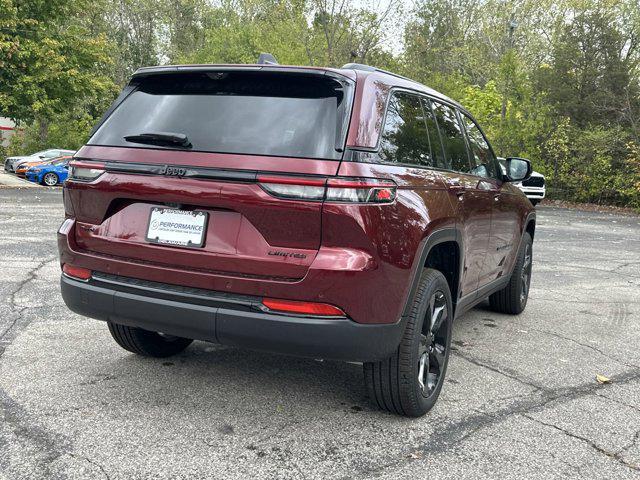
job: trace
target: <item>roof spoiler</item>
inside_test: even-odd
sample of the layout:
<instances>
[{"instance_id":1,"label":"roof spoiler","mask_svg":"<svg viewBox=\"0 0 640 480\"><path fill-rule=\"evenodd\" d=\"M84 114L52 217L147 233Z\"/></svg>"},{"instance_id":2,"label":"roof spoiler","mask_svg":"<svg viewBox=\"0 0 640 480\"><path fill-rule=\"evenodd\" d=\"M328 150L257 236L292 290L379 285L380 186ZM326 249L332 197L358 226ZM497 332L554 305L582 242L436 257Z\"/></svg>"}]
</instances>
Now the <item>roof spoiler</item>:
<instances>
[{"instance_id":1,"label":"roof spoiler","mask_svg":"<svg viewBox=\"0 0 640 480\"><path fill-rule=\"evenodd\" d=\"M279 65L278 61L276 59L272 54L268 53L261 53L258 59L257 64L274 65Z\"/></svg>"}]
</instances>

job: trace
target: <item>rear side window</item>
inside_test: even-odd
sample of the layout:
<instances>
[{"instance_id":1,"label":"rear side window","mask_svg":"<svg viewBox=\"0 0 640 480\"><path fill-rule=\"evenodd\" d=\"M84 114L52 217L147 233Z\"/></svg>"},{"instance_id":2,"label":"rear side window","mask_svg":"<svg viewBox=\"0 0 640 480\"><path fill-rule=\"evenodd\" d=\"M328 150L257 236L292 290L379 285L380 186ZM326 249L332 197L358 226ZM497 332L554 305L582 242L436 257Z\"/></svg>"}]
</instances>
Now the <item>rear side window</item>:
<instances>
[{"instance_id":1,"label":"rear side window","mask_svg":"<svg viewBox=\"0 0 640 480\"><path fill-rule=\"evenodd\" d=\"M123 138L149 133L166 133L186 135L191 150L213 152L332 159L341 159L351 102L351 85L328 76L275 72L206 72L159 74L132 81L139 82L133 91L98 128L88 142L92 145L150 148L186 148L181 146L156 144L150 145L128 141Z\"/></svg>"},{"instance_id":2,"label":"rear side window","mask_svg":"<svg viewBox=\"0 0 640 480\"><path fill-rule=\"evenodd\" d=\"M433 107L441 136L445 153L447 169L465 173L470 173L470 168L466 144L462 128L458 120L455 109L433 100Z\"/></svg>"},{"instance_id":3,"label":"rear side window","mask_svg":"<svg viewBox=\"0 0 640 480\"><path fill-rule=\"evenodd\" d=\"M422 98L425 115L425 120L428 134L430 141L433 166L444 169L448 168L445 159L439 132L434 113L432 109L431 103L427 98Z\"/></svg>"},{"instance_id":4,"label":"rear side window","mask_svg":"<svg viewBox=\"0 0 640 480\"><path fill-rule=\"evenodd\" d=\"M471 173L479 176L493 178L498 178L497 161L485 137L475 122L466 115L463 114L462 117L465 124L471 150L471 156L472 164Z\"/></svg>"},{"instance_id":5,"label":"rear side window","mask_svg":"<svg viewBox=\"0 0 640 480\"><path fill-rule=\"evenodd\" d=\"M380 145L380 159L385 162L433 166L429 142L429 137L425 125L423 108L419 97L408 93L398 92L392 94L388 104L384 127L382 133Z\"/></svg>"}]
</instances>

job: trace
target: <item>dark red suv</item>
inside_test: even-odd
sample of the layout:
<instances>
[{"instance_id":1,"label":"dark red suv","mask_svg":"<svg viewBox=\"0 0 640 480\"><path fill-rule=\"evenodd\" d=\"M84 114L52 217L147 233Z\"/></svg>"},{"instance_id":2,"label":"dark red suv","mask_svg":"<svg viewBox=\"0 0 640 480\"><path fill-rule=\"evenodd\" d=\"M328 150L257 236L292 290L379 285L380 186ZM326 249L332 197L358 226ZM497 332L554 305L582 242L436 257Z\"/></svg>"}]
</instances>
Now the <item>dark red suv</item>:
<instances>
[{"instance_id":1,"label":"dark red suv","mask_svg":"<svg viewBox=\"0 0 640 480\"><path fill-rule=\"evenodd\" d=\"M106 321L116 343L136 354L163 357L183 351L194 339L307 357L362 362L370 395L381 408L406 416L421 416L433 406L442 388L449 354L453 318L487 298L496 310L516 314L525 308L531 273L535 212L529 200L509 182L526 179L532 170L527 160L507 158L505 176L484 134L468 112L449 98L411 80L364 65L350 64L338 69L260 65L155 66L138 70L74 159L64 191L66 218L58 233L64 301L73 312Z\"/></svg>"}]
</instances>

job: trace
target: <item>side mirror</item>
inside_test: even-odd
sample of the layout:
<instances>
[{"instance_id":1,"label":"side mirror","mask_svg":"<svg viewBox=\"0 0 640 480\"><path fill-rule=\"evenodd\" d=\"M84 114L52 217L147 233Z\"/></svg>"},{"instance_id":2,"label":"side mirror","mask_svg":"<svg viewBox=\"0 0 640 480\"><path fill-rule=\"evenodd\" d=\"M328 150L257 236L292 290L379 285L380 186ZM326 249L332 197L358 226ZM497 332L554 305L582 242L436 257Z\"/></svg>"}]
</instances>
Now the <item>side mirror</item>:
<instances>
[{"instance_id":1,"label":"side mirror","mask_svg":"<svg viewBox=\"0 0 640 480\"><path fill-rule=\"evenodd\" d=\"M518 182L526 180L530 177L533 171L530 160L517 157L510 157L506 159L505 166L506 172L504 176L505 181L512 182Z\"/></svg>"}]
</instances>

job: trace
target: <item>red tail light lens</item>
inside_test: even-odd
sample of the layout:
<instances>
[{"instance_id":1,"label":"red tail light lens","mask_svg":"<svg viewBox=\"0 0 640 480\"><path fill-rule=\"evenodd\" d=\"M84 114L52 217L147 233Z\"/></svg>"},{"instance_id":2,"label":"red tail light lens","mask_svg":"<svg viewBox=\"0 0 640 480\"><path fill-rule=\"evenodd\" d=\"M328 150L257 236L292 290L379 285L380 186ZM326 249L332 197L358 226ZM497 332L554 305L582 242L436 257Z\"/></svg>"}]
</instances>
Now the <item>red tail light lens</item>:
<instances>
[{"instance_id":1,"label":"red tail light lens","mask_svg":"<svg viewBox=\"0 0 640 480\"><path fill-rule=\"evenodd\" d=\"M279 299L263 298L262 304L270 310L281 312L319 316L326 316L343 317L347 315L339 308L332 305L322 303L295 301Z\"/></svg>"},{"instance_id":2,"label":"red tail light lens","mask_svg":"<svg viewBox=\"0 0 640 480\"><path fill-rule=\"evenodd\" d=\"M69 163L69 179L71 180L88 182L96 179L105 172L105 164L94 162L73 161Z\"/></svg>"},{"instance_id":3,"label":"red tail light lens","mask_svg":"<svg viewBox=\"0 0 640 480\"><path fill-rule=\"evenodd\" d=\"M396 192L396 185L392 180L347 178L334 178L327 181L326 201L362 203L390 203L395 200Z\"/></svg>"},{"instance_id":4,"label":"red tail light lens","mask_svg":"<svg viewBox=\"0 0 640 480\"><path fill-rule=\"evenodd\" d=\"M315 201L325 200L335 202L360 203L390 203L394 201L396 196L396 185L392 180L340 177L327 179L323 178L269 175L258 175L258 181L263 189L270 194L279 198Z\"/></svg>"},{"instance_id":5,"label":"red tail light lens","mask_svg":"<svg viewBox=\"0 0 640 480\"><path fill-rule=\"evenodd\" d=\"M92 273L91 270L84 268L75 266L68 264L64 264L62 269L65 274L70 277L81 280L85 281L91 278Z\"/></svg>"}]
</instances>

